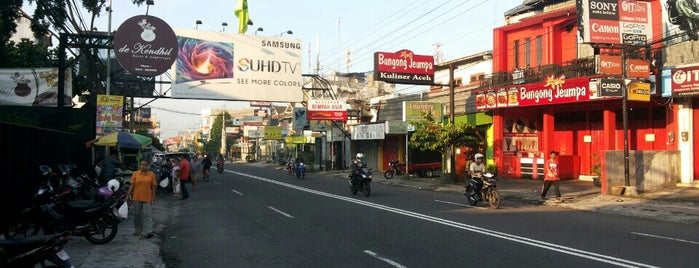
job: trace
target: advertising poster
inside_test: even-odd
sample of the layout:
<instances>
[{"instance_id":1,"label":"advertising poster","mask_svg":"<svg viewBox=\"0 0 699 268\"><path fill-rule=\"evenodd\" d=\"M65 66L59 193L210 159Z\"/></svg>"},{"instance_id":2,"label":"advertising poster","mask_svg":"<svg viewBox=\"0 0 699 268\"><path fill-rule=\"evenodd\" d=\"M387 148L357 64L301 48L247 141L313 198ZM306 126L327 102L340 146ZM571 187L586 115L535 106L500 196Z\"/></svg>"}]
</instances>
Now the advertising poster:
<instances>
[{"instance_id":1,"label":"advertising poster","mask_svg":"<svg viewBox=\"0 0 699 268\"><path fill-rule=\"evenodd\" d=\"M579 12L578 17L584 43L624 44L625 45L644 45L654 39L651 2L631 0L580 0L578 3Z\"/></svg>"},{"instance_id":2,"label":"advertising poster","mask_svg":"<svg viewBox=\"0 0 699 268\"><path fill-rule=\"evenodd\" d=\"M114 132L121 131L123 127L123 108L124 96L108 95L97 95L96 116L96 137L101 137Z\"/></svg>"},{"instance_id":3,"label":"advertising poster","mask_svg":"<svg viewBox=\"0 0 699 268\"><path fill-rule=\"evenodd\" d=\"M174 65L174 76L172 88L172 98L235 100L282 102L303 102L302 82L302 56L301 41L296 39L279 37L268 37L253 35L242 35L231 33L176 29L179 52Z\"/></svg>"},{"instance_id":4,"label":"advertising poster","mask_svg":"<svg viewBox=\"0 0 699 268\"><path fill-rule=\"evenodd\" d=\"M36 69L0 69L0 105L27 106L36 106L53 107L57 106L58 82L58 68L38 68ZM65 76L65 89L64 102L65 106L72 106L72 81L69 69Z\"/></svg>"}]
</instances>

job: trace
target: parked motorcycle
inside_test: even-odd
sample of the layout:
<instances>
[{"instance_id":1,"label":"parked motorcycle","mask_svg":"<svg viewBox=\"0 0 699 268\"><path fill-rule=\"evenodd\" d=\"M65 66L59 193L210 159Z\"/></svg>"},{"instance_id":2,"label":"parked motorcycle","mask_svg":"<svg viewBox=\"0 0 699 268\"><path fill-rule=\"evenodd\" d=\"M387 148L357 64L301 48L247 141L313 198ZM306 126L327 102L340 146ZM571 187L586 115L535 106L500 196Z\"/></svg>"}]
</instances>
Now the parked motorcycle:
<instances>
[{"instance_id":1,"label":"parked motorcycle","mask_svg":"<svg viewBox=\"0 0 699 268\"><path fill-rule=\"evenodd\" d=\"M360 168L358 173L350 174L350 188L352 195L356 195L358 191L364 193L366 197L369 197L371 193L371 188L370 184L372 180L373 176L372 174L372 170L365 165Z\"/></svg>"},{"instance_id":2,"label":"parked motorcycle","mask_svg":"<svg viewBox=\"0 0 699 268\"><path fill-rule=\"evenodd\" d=\"M117 208L124 204L127 193L127 187L123 184L114 187L119 189L114 193L109 186L100 187L94 200L72 201L66 200L67 192L55 193L49 184L45 184L38 190L29 207L21 213L4 233L6 238L20 238L37 235L41 229L46 234L66 232L79 236L83 236L89 241L95 244L105 244L114 239L118 230L118 225L121 220L117 216Z\"/></svg>"},{"instance_id":3,"label":"parked motorcycle","mask_svg":"<svg viewBox=\"0 0 699 268\"><path fill-rule=\"evenodd\" d=\"M296 166L295 173L298 179L305 179L306 169L305 163L301 162Z\"/></svg>"},{"instance_id":4,"label":"parked motorcycle","mask_svg":"<svg viewBox=\"0 0 699 268\"><path fill-rule=\"evenodd\" d=\"M389 169L384 173L384 177L387 179L392 179L394 175L401 175L405 174L405 165L401 163L396 159L395 159L389 162Z\"/></svg>"},{"instance_id":5,"label":"parked motorcycle","mask_svg":"<svg viewBox=\"0 0 699 268\"><path fill-rule=\"evenodd\" d=\"M491 208L500 208L501 199L500 195L496 188L496 180L493 174L489 173L484 173L483 178L477 177L473 177L467 180L467 184L465 187L464 195L466 196L470 205L476 205L478 202L483 201L488 202Z\"/></svg>"},{"instance_id":6,"label":"parked motorcycle","mask_svg":"<svg viewBox=\"0 0 699 268\"><path fill-rule=\"evenodd\" d=\"M54 235L48 235L36 236L20 239L4 240L0 240L0 267L35 267L37 263L44 267L44 261L49 261L59 267L73 267L69 260L69 255L62 249L70 239L68 232Z\"/></svg>"},{"instance_id":7,"label":"parked motorcycle","mask_svg":"<svg viewBox=\"0 0 699 268\"><path fill-rule=\"evenodd\" d=\"M224 161L218 161L217 164L217 169L219 173L219 174L223 173L224 169Z\"/></svg>"},{"instance_id":8,"label":"parked motorcycle","mask_svg":"<svg viewBox=\"0 0 699 268\"><path fill-rule=\"evenodd\" d=\"M157 191L164 193L173 193L173 179L171 171L172 167L168 164L160 164L162 165L152 167L151 170L158 176L158 180Z\"/></svg>"}]
</instances>

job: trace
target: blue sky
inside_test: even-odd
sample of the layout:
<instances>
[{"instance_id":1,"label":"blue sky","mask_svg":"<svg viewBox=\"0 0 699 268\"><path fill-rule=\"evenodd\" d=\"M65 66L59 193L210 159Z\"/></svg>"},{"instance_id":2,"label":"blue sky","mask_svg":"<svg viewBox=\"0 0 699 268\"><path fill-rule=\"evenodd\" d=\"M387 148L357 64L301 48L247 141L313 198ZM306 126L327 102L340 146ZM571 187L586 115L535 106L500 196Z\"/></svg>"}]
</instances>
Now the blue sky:
<instances>
[{"instance_id":1,"label":"blue sky","mask_svg":"<svg viewBox=\"0 0 699 268\"><path fill-rule=\"evenodd\" d=\"M293 31L293 35L283 34L301 40L304 53L303 61L304 73L312 73L316 65L316 57L320 43L319 61L322 68L321 73L327 73L332 70L346 72L345 55L348 48L351 52L352 64L349 70L354 73L373 70L373 53L378 51L389 52L407 49L422 55L433 55L434 44L440 43L445 61L492 49L492 29L503 25L504 12L522 3L522 0L373 0L338 1L334 0L248 0L250 17L255 25L249 27L247 34L253 34L258 27L265 29L257 35L274 36L289 30ZM174 28L194 28L196 19L203 21L198 30L222 31L222 22L228 23L227 32L237 31L237 20L233 12L236 0L155 0L148 13L164 20ZM162 137L173 137L178 129L199 127L200 117L188 113L198 114L201 109L211 108L248 106L246 102L175 100L160 99L151 104L155 106L183 112L177 113L156 109L152 111L161 118ZM146 5L138 7L127 0L113 0L112 30L116 30L122 22L133 16L146 14ZM105 12L98 19L98 30L107 30L108 17ZM311 50L311 66L309 70L309 45Z\"/></svg>"}]
</instances>

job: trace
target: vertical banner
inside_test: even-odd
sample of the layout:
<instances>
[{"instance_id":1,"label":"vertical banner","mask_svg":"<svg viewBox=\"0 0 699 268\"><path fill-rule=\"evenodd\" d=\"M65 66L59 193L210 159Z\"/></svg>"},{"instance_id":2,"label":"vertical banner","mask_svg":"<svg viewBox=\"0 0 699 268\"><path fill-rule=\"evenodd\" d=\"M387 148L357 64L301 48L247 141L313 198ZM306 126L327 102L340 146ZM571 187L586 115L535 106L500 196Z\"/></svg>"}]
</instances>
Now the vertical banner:
<instances>
[{"instance_id":1,"label":"vertical banner","mask_svg":"<svg viewBox=\"0 0 699 268\"><path fill-rule=\"evenodd\" d=\"M96 116L96 137L101 137L114 132L121 131L123 127L123 104L124 98L123 96L107 95L97 95Z\"/></svg>"}]
</instances>

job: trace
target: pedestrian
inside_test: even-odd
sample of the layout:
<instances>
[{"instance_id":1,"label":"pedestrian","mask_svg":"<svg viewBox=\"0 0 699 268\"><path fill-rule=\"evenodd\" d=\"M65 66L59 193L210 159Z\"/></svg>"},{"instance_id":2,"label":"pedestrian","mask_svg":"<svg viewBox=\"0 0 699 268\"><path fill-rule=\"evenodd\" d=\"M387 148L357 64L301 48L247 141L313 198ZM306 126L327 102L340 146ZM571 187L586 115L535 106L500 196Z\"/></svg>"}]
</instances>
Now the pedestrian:
<instances>
[{"instance_id":1,"label":"pedestrian","mask_svg":"<svg viewBox=\"0 0 699 268\"><path fill-rule=\"evenodd\" d=\"M193 189L196 190L197 188L197 184L199 180L203 174L203 170L202 161L200 161L198 156L194 156L191 166L191 171L190 171L192 182Z\"/></svg>"},{"instance_id":2,"label":"pedestrian","mask_svg":"<svg viewBox=\"0 0 699 268\"><path fill-rule=\"evenodd\" d=\"M212 163L208 155L204 155L204 158L201 163L202 164L203 172L203 178L204 180L208 180L210 175L210 168L212 165Z\"/></svg>"},{"instance_id":3,"label":"pedestrian","mask_svg":"<svg viewBox=\"0 0 699 268\"><path fill-rule=\"evenodd\" d=\"M134 218L135 231L133 235L144 235L141 237L150 238L154 236L152 230L153 225L152 212L152 206L155 200L155 195L156 183L155 174L149 170L149 164L147 160L141 160L139 170L133 173L131 177L130 186L128 191L127 200L132 206Z\"/></svg>"},{"instance_id":4,"label":"pedestrian","mask_svg":"<svg viewBox=\"0 0 699 268\"><path fill-rule=\"evenodd\" d=\"M551 151L549 160L547 160L544 166L545 172L544 170L545 175L544 182L542 189L541 196L542 200L546 199L547 192L553 184L557 203L561 201L561 195L559 187L559 182L560 180L558 168L558 159L557 161L558 152L554 151Z\"/></svg>"},{"instance_id":5,"label":"pedestrian","mask_svg":"<svg viewBox=\"0 0 699 268\"><path fill-rule=\"evenodd\" d=\"M105 158L102 162L102 166L100 174L100 176L105 183L116 176L117 170L121 164L117 158L117 154L116 150L110 150L110 152L109 156Z\"/></svg>"},{"instance_id":6,"label":"pedestrian","mask_svg":"<svg viewBox=\"0 0 699 268\"><path fill-rule=\"evenodd\" d=\"M186 188L186 183L190 182L190 175L191 165L184 155L179 156L180 159L179 164L179 172L178 177L180 181L180 185L182 196L180 200L183 200L188 198L189 196L188 192Z\"/></svg>"},{"instance_id":7,"label":"pedestrian","mask_svg":"<svg viewBox=\"0 0 699 268\"><path fill-rule=\"evenodd\" d=\"M170 158L171 176L170 174L172 181L173 193L174 197L179 198L181 197L181 189L179 177L179 170L180 168L178 159L174 158L172 158L171 160Z\"/></svg>"}]
</instances>

